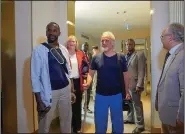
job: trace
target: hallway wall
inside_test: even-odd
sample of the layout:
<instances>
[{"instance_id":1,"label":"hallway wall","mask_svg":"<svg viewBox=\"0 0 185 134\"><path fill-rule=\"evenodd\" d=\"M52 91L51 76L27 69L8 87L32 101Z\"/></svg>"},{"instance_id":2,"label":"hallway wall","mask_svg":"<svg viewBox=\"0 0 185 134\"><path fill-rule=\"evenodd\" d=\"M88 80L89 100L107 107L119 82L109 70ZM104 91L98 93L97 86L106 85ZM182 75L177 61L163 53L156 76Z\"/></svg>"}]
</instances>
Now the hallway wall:
<instances>
[{"instance_id":1,"label":"hallway wall","mask_svg":"<svg viewBox=\"0 0 185 134\"><path fill-rule=\"evenodd\" d=\"M60 41L63 45L66 40L68 36L68 29L66 21L67 21L67 1L32 1L32 31L33 47L35 47L39 42L39 41L45 38L46 38L46 25L50 22L55 22L59 24L60 26L61 31L61 35L59 38ZM42 6L42 11L41 9Z\"/></svg>"},{"instance_id":2,"label":"hallway wall","mask_svg":"<svg viewBox=\"0 0 185 134\"><path fill-rule=\"evenodd\" d=\"M92 54L92 46L97 45L99 46L100 43L99 40L94 39L91 35L88 35L84 34L75 28L75 35L77 38L79 42L79 49L81 49L81 47L84 42L88 42L89 44L89 50ZM89 37L89 39L87 39L81 36L81 34L82 34Z\"/></svg>"},{"instance_id":3,"label":"hallway wall","mask_svg":"<svg viewBox=\"0 0 185 134\"><path fill-rule=\"evenodd\" d=\"M17 99L17 127L17 131L18 133L23 132L28 132L26 133L33 132L34 130L34 122L33 103L33 99L31 83L30 78L30 59L32 48L32 38L31 15L31 1L15 1L15 33L16 61L16 79Z\"/></svg>"},{"instance_id":4,"label":"hallway wall","mask_svg":"<svg viewBox=\"0 0 185 134\"><path fill-rule=\"evenodd\" d=\"M67 27L69 26L67 23L68 15L70 15L71 14L67 14L67 10L68 6L67 7L68 2L66 1L32 1L32 42L33 42L32 46L34 47L40 43L46 40L46 27L49 22L55 22L59 24L61 31L61 36L59 37L59 41L62 45L63 44L66 42L68 35L68 30L72 30L74 28L72 27ZM36 102L34 102L34 106L35 128L36 131L38 129L37 116L36 106ZM54 118L58 116L56 111L54 117ZM71 17L69 17L70 21L73 21ZM69 33L73 33L75 31L72 31ZM42 6L42 11L41 9ZM69 7L71 7L70 5Z\"/></svg>"},{"instance_id":5,"label":"hallway wall","mask_svg":"<svg viewBox=\"0 0 185 134\"><path fill-rule=\"evenodd\" d=\"M151 98L152 108L152 116L151 120L152 124L152 127L157 128L161 128L161 121L159 120L159 116L155 109L155 103L157 88L158 81L160 76L163 64L166 51L163 47L160 37L162 31L169 23L169 2L167 1L159 1L161 2L155 1L151 1L151 8L155 10L154 14L152 15L151 32L151 66L152 84L151 82L152 88L152 94Z\"/></svg>"}]
</instances>

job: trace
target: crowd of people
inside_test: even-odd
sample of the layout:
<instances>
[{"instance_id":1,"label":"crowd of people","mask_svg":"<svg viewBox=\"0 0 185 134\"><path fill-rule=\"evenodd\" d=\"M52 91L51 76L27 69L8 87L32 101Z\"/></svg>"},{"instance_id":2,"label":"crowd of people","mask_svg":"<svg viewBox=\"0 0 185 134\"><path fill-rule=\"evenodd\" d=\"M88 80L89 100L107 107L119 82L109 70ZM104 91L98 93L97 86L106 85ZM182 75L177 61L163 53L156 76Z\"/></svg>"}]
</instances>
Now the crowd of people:
<instances>
[{"instance_id":1,"label":"crowd of people","mask_svg":"<svg viewBox=\"0 0 185 134\"><path fill-rule=\"evenodd\" d=\"M61 133L81 133L82 125L81 117L82 105L82 96L84 91L87 91L87 107L82 107L90 113L94 113L89 108L90 94L93 93L95 103L94 104L94 112L95 133L106 133L108 120L108 112L110 109L110 113L112 125L112 133L124 133L124 124L136 124L136 127L132 133L140 133L145 130L145 126L143 112L143 105L141 99L141 94L144 89L144 85L146 64L146 58L144 52L135 50L135 43L134 39L128 39L125 43L128 53L126 54L117 53L114 48L116 44L115 41L116 39L113 33L109 31L104 32L100 38L101 42L100 47L96 46L92 46L92 55L89 49L89 44L85 41L80 50L77 38L73 35L69 36L65 44L60 44L58 39L60 35L60 26L54 22L50 22L46 27L46 31L47 41L40 44L33 49L31 61L31 74L32 88L36 98L39 123L39 133L48 133L55 109L59 112L60 128ZM162 31L161 40L164 48L168 50L157 89L156 100L156 109L159 113L159 115L162 125L162 131L165 133L182 133L184 130L184 26L177 23L171 23ZM130 100L128 114L126 120L124 120L123 113L123 104L125 100Z\"/></svg>"}]
</instances>

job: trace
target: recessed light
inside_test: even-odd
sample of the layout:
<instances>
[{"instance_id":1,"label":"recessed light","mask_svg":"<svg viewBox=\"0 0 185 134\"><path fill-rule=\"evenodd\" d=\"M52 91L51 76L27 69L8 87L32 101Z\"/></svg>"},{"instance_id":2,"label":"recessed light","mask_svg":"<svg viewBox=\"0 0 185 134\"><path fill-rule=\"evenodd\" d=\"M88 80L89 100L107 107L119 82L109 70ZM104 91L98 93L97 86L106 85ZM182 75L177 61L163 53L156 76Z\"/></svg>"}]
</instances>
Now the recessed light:
<instances>
[{"instance_id":1,"label":"recessed light","mask_svg":"<svg viewBox=\"0 0 185 134\"><path fill-rule=\"evenodd\" d=\"M154 13L154 9L151 9L150 12L151 15L155 14Z\"/></svg>"}]
</instances>

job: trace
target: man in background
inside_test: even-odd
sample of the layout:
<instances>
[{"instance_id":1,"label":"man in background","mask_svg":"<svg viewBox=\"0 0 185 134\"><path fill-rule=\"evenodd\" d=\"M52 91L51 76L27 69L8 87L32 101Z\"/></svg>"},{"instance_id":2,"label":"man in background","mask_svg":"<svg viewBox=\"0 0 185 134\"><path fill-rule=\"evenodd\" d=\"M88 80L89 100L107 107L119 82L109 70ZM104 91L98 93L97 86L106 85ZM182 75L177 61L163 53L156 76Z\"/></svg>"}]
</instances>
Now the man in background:
<instances>
[{"instance_id":1,"label":"man in background","mask_svg":"<svg viewBox=\"0 0 185 134\"><path fill-rule=\"evenodd\" d=\"M129 72L129 91L132 99L132 103L129 104L128 118L123 122L126 124L132 124L136 123L136 127L133 131L132 133L140 133L144 131L145 129L144 122L143 109L143 105L141 99L141 94L144 89L145 68L146 59L143 51L137 52L135 50L135 41L132 39L128 39L126 43L126 45L128 52L126 56L128 72ZM136 120L135 122L134 118L136 115ZM135 116L134 115L135 112Z\"/></svg>"},{"instance_id":2,"label":"man in background","mask_svg":"<svg viewBox=\"0 0 185 134\"><path fill-rule=\"evenodd\" d=\"M174 133L183 134L184 132L184 26L178 23L173 23L169 25L163 30L161 37L161 40L164 48L168 51L166 55L162 71L157 88L157 91L155 105L156 110L159 112L159 116L162 123L162 129L163 133Z\"/></svg>"},{"instance_id":3,"label":"man in background","mask_svg":"<svg viewBox=\"0 0 185 134\"><path fill-rule=\"evenodd\" d=\"M89 63L89 67L91 62L92 56L92 55L89 51L89 45L86 41L83 45L82 43L82 50L87 58ZM87 91L87 112L90 113L94 113L89 109L90 97L91 92L92 88L92 84ZM85 107L85 104L84 105Z\"/></svg>"},{"instance_id":4,"label":"man in background","mask_svg":"<svg viewBox=\"0 0 185 134\"><path fill-rule=\"evenodd\" d=\"M93 99L94 101L95 99L96 85L97 83L97 72L95 72L93 79L92 85ZM92 53L93 51L92 57L93 57L99 54L99 50L98 46L92 46Z\"/></svg>"}]
</instances>

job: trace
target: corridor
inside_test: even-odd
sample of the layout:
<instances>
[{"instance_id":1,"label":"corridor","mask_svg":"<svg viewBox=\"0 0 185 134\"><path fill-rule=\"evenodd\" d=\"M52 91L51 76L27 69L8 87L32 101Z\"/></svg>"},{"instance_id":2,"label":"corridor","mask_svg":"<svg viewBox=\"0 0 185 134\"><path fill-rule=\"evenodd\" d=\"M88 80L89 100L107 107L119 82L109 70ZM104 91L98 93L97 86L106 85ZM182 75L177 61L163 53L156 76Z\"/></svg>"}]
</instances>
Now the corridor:
<instances>
[{"instance_id":1,"label":"corridor","mask_svg":"<svg viewBox=\"0 0 185 134\"><path fill-rule=\"evenodd\" d=\"M143 92L142 95L142 99L144 111L145 125L145 131L142 133L149 133L151 132L150 128L151 124L151 100L150 95L145 96L145 92ZM86 122L85 126L84 133L93 133L95 132L94 117L94 112L93 114L87 113ZM54 133L58 133L60 132L59 123L60 122L56 121L52 124L50 131L50 132ZM124 127L124 133L132 133L132 132L135 127L135 125L125 124ZM111 133L111 126L112 128L111 124L110 115L108 121L108 126L107 133ZM94 111L94 102L95 101L91 100L90 105L90 109ZM126 119L127 112L124 112L124 119ZM83 119L84 113L82 109L82 121ZM81 103L84 104L84 101ZM148 88L147 91L149 91Z\"/></svg>"}]
</instances>

